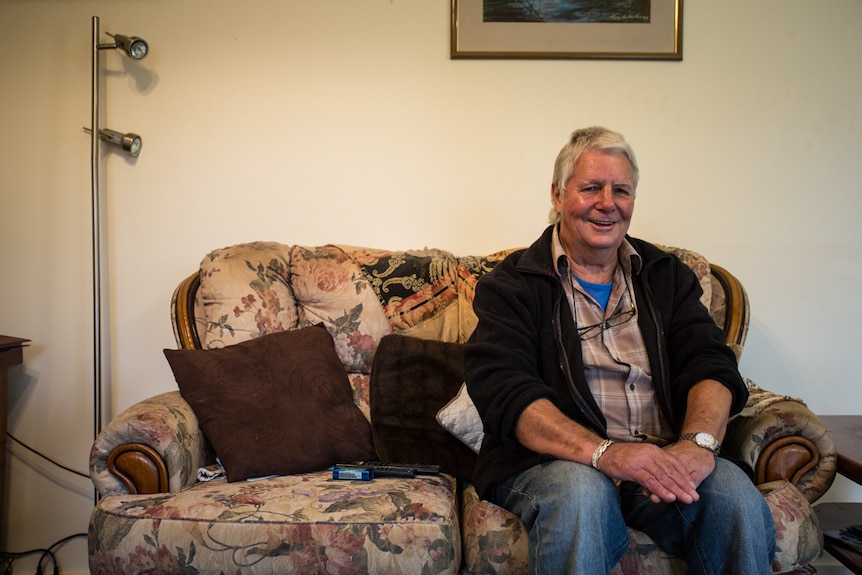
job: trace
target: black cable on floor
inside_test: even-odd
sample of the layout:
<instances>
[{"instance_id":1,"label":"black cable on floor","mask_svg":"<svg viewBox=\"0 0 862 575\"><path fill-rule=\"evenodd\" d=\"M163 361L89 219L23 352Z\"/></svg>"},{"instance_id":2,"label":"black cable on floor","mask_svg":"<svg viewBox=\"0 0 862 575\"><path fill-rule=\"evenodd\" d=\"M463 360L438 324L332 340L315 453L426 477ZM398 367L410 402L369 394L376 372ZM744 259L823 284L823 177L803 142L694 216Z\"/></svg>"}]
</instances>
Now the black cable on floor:
<instances>
[{"instance_id":1,"label":"black cable on floor","mask_svg":"<svg viewBox=\"0 0 862 575\"><path fill-rule=\"evenodd\" d=\"M5 564L4 571L4 575L10 575L13 571L12 567L15 560L24 557L38 553L42 553L44 558L45 554L47 554L51 556L55 566L55 570L58 571L56 559L50 549L34 549L29 551L19 552L0 552L0 556ZM37 569L37 575L41 575L41 565L42 559L40 559Z\"/></svg>"},{"instance_id":2,"label":"black cable on floor","mask_svg":"<svg viewBox=\"0 0 862 575\"><path fill-rule=\"evenodd\" d=\"M0 565L2 565L4 575L11 575L13 571L12 568L15 560L38 553L42 554L37 564L36 575L43 575L43 562L50 557L53 566L53 575L59 575L59 565L53 550L74 538L87 537L87 533L79 533L62 538L45 549L37 549L21 552L8 552L0 551Z\"/></svg>"},{"instance_id":3,"label":"black cable on floor","mask_svg":"<svg viewBox=\"0 0 862 575\"><path fill-rule=\"evenodd\" d=\"M38 553L42 553L37 564L36 575L43 575L43 564L48 557L53 564L53 575L59 575L59 566L53 550L72 539L82 537L86 538L88 533L77 533L63 538L44 549L36 549L28 551L15 553L11 552L0 551L0 564L2 567L4 575L11 575L13 571L12 567L15 560L20 558ZM11 434L7 432L7 436L15 442L36 455L56 466L70 473L90 479L89 475L78 471L62 464L45 455L24 443Z\"/></svg>"},{"instance_id":4,"label":"black cable on floor","mask_svg":"<svg viewBox=\"0 0 862 575\"><path fill-rule=\"evenodd\" d=\"M86 538L88 533L80 533L68 536L61 539L50 546L45 551L40 558L37 566L36 575L43 575L42 567L42 563L49 555L54 566L53 575L59 575L59 566L56 560L56 556L53 552L54 549L75 538L82 537Z\"/></svg>"}]
</instances>

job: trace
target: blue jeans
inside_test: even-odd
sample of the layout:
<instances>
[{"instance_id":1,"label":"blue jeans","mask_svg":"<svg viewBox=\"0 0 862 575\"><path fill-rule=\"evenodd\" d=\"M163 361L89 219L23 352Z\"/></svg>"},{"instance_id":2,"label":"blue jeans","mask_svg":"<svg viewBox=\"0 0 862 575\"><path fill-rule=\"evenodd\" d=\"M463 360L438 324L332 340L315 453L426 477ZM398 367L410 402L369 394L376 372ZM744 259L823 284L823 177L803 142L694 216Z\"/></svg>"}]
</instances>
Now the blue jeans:
<instances>
[{"instance_id":1,"label":"blue jeans","mask_svg":"<svg viewBox=\"0 0 862 575\"><path fill-rule=\"evenodd\" d=\"M625 482L618 488L611 479L588 466L566 461L556 460L538 465L497 485L494 492L495 502L520 517L529 534L529 570L531 574L595 575L610 572L628 548L627 526L645 532L662 550L686 560L688 574L766 575L770 573L775 546L775 530L770 511L763 497L745 474L734 463L718 458L714 472L699 486L700 501L688 505L676 503L654 504L641 494L639 486Z\"/></svg>"}]
</instances>

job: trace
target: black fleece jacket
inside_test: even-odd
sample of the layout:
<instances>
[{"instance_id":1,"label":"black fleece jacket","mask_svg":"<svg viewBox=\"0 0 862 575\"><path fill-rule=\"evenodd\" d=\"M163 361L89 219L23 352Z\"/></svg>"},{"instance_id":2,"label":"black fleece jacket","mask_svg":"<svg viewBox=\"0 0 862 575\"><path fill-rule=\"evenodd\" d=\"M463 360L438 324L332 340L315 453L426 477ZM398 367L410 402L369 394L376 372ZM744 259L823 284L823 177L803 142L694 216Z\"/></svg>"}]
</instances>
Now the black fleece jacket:
<instances>
[{"instance_id":1,"label":"black fleece jacket","mask_svg":"<svg viewBox=\"0 0 862 575\"><path fill-rule=\"evenodd\" d=\"M474 302L478 324L464 349L465 376L470 395L483 419L485 436L472 479L481 497L488 499L494 484L550 458L521 446L515 435L516 423L527 405L546 397L568 416L606 438L606 421L587 385L576 326L552 260L552 226L529 248L513 253L479 281ZM644 261L640 272L633 272L632 283L638 310L638 323L644 337L658 403L666 419L678 435L684 419L689 389L704 379L715 379L733 392L732 414L740 411L749 395L737 368L735 355L725 343L724 335L699 300L702 290L693 272L677 258L644 241L626 237Z\"/></svg>"}]
</instances>

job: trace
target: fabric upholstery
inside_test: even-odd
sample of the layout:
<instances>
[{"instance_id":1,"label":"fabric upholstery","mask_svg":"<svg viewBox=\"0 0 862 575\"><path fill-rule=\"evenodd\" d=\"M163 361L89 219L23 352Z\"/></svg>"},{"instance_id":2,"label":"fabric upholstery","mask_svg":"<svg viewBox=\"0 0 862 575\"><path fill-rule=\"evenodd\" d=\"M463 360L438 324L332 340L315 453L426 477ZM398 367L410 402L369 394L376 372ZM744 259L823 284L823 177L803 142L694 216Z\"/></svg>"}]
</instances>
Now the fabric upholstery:
<instances>
[{"instance_id":1,"label":"fabric upholstery","mask_svg":"<svg viewBox=\"0 0 862 575\"><path fill-rule=\"evenodd\" d=\"M457 573L462 560L455 481L446 475L407 479L384 478L368 482L334 481L328 471L247 482L229 483L223 480L197 484L180 492L154 495L119 495L102 498L92 514L89 543L91 573L105 575L141 573L268 573L286 575L379 573L408 575L422 573L430 575Z\"/></svg>"},{"instance_id":2,"label":"fabric upholstery","mask_svg":"<svg viewBox=\"0 0 862 575\"><path fill-rule=\"evenodd\" d=\"M837 451L831 437L822 423L800 399L774 393L760 388L752 380L747 380L750 396L746 408L730 421L724 444L724 449L731 449L743 462L753 467L765 447L784 437L802 436L813 443L816 448L819 462L799 478L794 486L812 503L828 490L834 479L837 466Z\"/></svg>"},{"instance_id":3,"label":"fabric upholstery","mask_svg":"<svg viewBox=\"0 0 862 575\"><path fill-rule=\"evenodd\" d=\"M675 247L660 245L656 245L661 249L676 256L694 272L697 278L703 292L700 301L710 310L713 299L713 290L710 272L710 266L708 260L700 254L689 250ZM715 322L720 325L718 321Z\"/></svg>"},{"instance_id":4,"label":"fabric upholstery","mask_svg":"<svg viewBox=\"0 0 862 575\"><path fill-rule=\"evenodd\" d=\"M116 416L95 440L90 453L90 475L98 492L103 496L128 493L128 489L108 470L107 462L112 449L120 445L140 443L150 446L163 456L169 473L168 486L171 491L178 491L196 482L197 469L211 462L210 448L191 406L183 399L178 391L169 391L136 403Z\"/></svg>"},{"instance_id":5,"label":"fabric upholstery","mask_svg":"<svg viewBox=\"0 0 862 575\"><path fill-rule=\"evenodd\" d=\"M764 496L771 510L777 533L776 540L776 554L772 567L774 573L792 572L818 558L823 548L823 538L816 515L803 494L793 485L786 481L776 481L758 485L758 488Z\"/></svg>"}]
</instances>

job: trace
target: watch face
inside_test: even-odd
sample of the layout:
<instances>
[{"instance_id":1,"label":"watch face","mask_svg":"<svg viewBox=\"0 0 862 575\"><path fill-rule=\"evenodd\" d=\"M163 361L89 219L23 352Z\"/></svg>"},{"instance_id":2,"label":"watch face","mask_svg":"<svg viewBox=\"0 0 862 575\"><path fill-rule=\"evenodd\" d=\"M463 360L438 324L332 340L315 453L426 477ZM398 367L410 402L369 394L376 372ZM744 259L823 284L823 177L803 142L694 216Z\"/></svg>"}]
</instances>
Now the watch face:
<instances>
[{"instance_id":1,"label":"watch face","mask_svg":"<svg viewBox=\"0 0 862 575\"><path fill-rule=\"evenodd\" d=\"M683 435L680 439L688 439L692 441L698 446L709 450L716 454L719 452L719 443L711 434L704 432L700 432L696 433Z\"/></svg>"},{"instance_id":2,"label":"watch face","mask_svg":"<svg viewBox=\"0 0 862 575\"><path fill-rule=\"evenodd\" d=\"M716 441L709 433L702 432L695 435L695 441L699 444L705 446L712 447L715 445Z\"/></svg>"}]
</instances>

